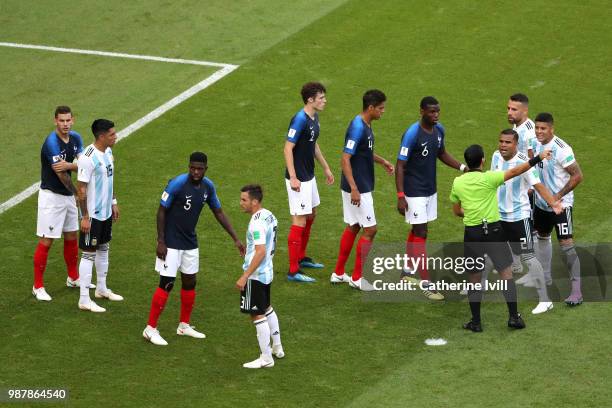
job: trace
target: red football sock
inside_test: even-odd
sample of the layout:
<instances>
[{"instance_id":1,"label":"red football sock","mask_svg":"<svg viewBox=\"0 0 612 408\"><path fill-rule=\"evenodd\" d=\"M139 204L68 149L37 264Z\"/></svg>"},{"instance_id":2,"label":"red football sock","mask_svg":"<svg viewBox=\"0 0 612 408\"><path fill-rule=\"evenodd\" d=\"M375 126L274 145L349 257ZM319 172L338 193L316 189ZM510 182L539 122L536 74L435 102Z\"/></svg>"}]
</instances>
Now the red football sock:
<instances>
[{"instance_id":1,"label":"red football sock","mask_svg":"<svg viewBox=\"0 0 612 408\"><path fill-rule=\"evenodd\" d=\"M301 244L303 233L304 227L292 225L289 232L288 239L288 244L289 264L290 262L289 271L291 274L295 274L299 269L299 257L301 249Z\"/></svg>"},{"instance_id":2,"label":"red football sock","mask_svg":"<svg viewBox=\"0 0 612 408\"><path fill-rule=\"evenodd\" d=\"M340 247L337 262L335 269L335 273L338 275L343 275L345 272L345 266L346 262L350 255L354 242L356 238L357 234L353 232L351 228L347 227L344 231L341 237L340 243Z\"/></svg>"},{"instance_id":3,"label":"red football sock","mask_svg":"<svg viewBox=\"0 0 612 408\"><path fill-rule=\"evenodd\" d=\"M48 254L50 247L45 246L41 243L38 243L34 255L34 288L38 289L39 288L44 286L43 280L43 276L46 268L47 262Z\"/></svg>"},{"instance_id":4,"label":"red football sock","mask_svg":"<svg viewBox=\"0 0 612 408\"><path fill-rule=\"evenodd\" d=\"M355 265L352 276L352 280L355 281L359 280L362 276L363 263L365 263L373 241L368 240L361 236L357 244L357 248L355 261Z\"/></svg>"},{"instance_id":5,"label":"red football sock","mask_svg":"<svg viewBox=\"0 0 612 408\"><path fill-rule=\"evenodd\" d=\"M64 239L64 259L67 266L67 273L69 277L73 280L78 280L79 276L77 265L78 263L78 244L76 239L72 240L68 240Z\"/></svg>"},{"instance_id":6,"label":"red football sock","mask_svg":"<svg viewBox=\"0 0 612 408\"><path fill-rule=\"evenodd\" d=\"M153 295L148 324L150 326L156 329L158 320L164 308L169 295L169 293L162 289L158 287Z\"/></svg>"},{"instance_id":7,"label":"red football sock","mask_svg":"<svg viewBox=\"0 0 612 408\"><path fill-rule=\"evenodd\" d=\"M412 257L417 258L421 258L421 261L419 261L419 273L421 280L430 280L430 278L427 267L427 258L426 243L426 239L412 234L411 232L412 239L411 243L412 249Z\"/></svg>"},{"instance_id":8,"label":"red football sock","mask_svg":"<svg viewBox=\"0 0 612 408\"><path fill-rule=\"evenodd\" d=\"M180 322L189 324L190 320L191 313L193 309L195 298L195 290L193 289L189 290L181 289L181 305L180 318Z\"/></svg>"},{"instance_id":9,"label":"red football sock","mask_svg":"<svg viewBox=\"0 0 612 408\"><path fill-rule=\"evenodd\" d=\"M314 221L314 218L307 218L306 220L306 224L303 231L299 259L300 260L304 259L306 255L306 250L309 240L312 225Z\"/></svg>"}]
</instances>

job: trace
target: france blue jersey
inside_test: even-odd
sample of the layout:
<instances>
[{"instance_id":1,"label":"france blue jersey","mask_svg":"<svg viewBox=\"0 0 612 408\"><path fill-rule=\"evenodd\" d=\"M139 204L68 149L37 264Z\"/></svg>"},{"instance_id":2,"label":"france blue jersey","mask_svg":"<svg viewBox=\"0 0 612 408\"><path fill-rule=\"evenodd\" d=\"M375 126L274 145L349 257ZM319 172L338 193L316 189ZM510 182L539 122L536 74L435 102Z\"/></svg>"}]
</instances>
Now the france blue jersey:
<instances>
[{"instance_id":1,"label":"france blue jersey","mask_svg":"<svg viewBox=\"0 0 612 408\"><path fill-rule=\"evenodd\" d=\"M41 189L49 190L55 193L69 196L74 194L65 187L51 166L56 163L62 160L68 162L72 162L83 152L83 144L81 136L77 133L73 131L69 131L69 139L66 144L57 134L55 130L48 135L43 144L41 150ZM72 173L68 171L69 176Z\"/></svg>"},{"instance_id":2,"label":"france blue jersey","mask_svg":"<svg viewBox=\"0 0 612 408\"><path fill-rule=\"evenodd\" d=\"M351 163L353 177L360 193L365 193L373 191L375 183L374 172L374 156L373 152L374 144L374 137L372 129L363 120L361 115L357 115L350 123L345 135L345 142L343 152L351 155L350 163ZM350 186L343 172L341 178L341 189L346 192L351 193Z\"/></svg>"},{"instance_id":3,"label":"france blue jersey","mask_svg":"<svg viewBox=\"0 0 612 408\"><path fill-rule=\"evenodd\" d=\"M276 246L278 225L276 217L267 209L262 209L253 214L249 224L246 237L247 243L245 258L243 265L243 270L247 270L255 254L255 245L265 245L265 256L258 267L249 277L249 279L257 280L264 284L270 284L273 279L273 257L275 253Z\"/></svg>"},{"instance_id":4,"label":"france blue jersey","mask_svg":"<svg viewBox=\"0 0 612 408\"><path fill-rule=\"evenodd\" d=\"M165 239L166 246L173 249L186 250L194 249L198 247L197 236L195 230L200 214L206 203L212 209L216 209L221 207L214 185L208 178L204 177L200 184L194 185L189 181L188 173L184 173L176 177L169 182L162 195L160 203L166 210Z\"/></svg>"},{"instance_id":5,"label":"france blue jersey","mask_svg":"<svg viewBox=\"0 0 612 408\"><path fill-rule=\"evenodd\" d=\"M421 127L418 121L409 127L403 135L398 156L398 160L407 161L404 170L404 192L407 197L427 197L436 193L436 162L438 155L444 151L444 139L445 131L442 125L438 123L434 127L432 133L428 133Z\"/></svg>"},{"instance_id":6,"label":"france blue jersey","mask_svg":"<svg viewBox=\"0 0 612 408\"><path fill-rule=\"evenodd\" d=\"M299 181L303 182L312 180L315 175L314 171L315 147L319 135L320 129L318 114L315 113L314 118L310 118L302 108L292 119L288 131L286 140L295 144L293 151L293 158L296 175ZM287 169L285 173L285 178L289 180L289 174Z\"/></svg>"}]
</instances>

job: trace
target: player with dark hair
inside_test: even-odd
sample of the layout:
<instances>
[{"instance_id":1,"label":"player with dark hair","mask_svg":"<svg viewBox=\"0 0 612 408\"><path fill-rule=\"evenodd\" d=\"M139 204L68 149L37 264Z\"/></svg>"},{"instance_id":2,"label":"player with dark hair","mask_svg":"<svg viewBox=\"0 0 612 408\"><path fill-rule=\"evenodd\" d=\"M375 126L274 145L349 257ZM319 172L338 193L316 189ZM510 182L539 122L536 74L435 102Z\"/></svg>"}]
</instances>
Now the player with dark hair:
<instances>
[{"instance_id":1,"label":"player with dark hair","mask_svg":"<svg viewBox=\"0 0 612 408\"><path fill-rule=\"evenodd\" d=\"M326 102L325 87L317 82L308 82L302 88L301 93L304 106L292 119L288 131L284 148L284 156L286 164L285 180L288 194L290 211L292 222L288 237L289 271L287 276L289 281L300 282L315 282L314 278L308 276L299 268L323 268L322 264L316 262L306 255L306 250L311 230L316 214L316 208L320 202L314 170L314 159L318 161L323 168L327 184L333 184L334 178L329 166L325 159L317 142L320 131L318 113L324 109Z\"/></svg>"},{"instance_id":2,"label":"player with dark hair","mask_svg":"<svg viewBox=\"0 0 612 408\"><path fill-rule=\"evenodd\" d=\"M497 195L501 220L501 224L505 237L509 241L513 255L519 257L528 267L528 273L533 279L533 285L538 290L539 304L532 310L532 314L540 314L552 309L553 305L548 296L542 266L535 256L531 226L531 206L527 190L534 188L546 201L547 205L556 213L560 213L562 209L560 202L554 199L552 195L542 183L537 170L533 168L519 176L507 181L498 188ZM506 129L501 132L498 139L499 145L491 160L491 171L499 170L504 171L529 161L528 157L518 150L519 135L514 129ZM515 284L521 284L519 279ZM487 277L483 275L483 281Z\"/></svg>"},{"instance_id":3,"label":"player with dark hair","mask_svg":"<svg viewBox=\"0 0 612 408\"><path fill-rule=\"evenodd\" d=\"M112 235L112 223L119 219L119 211L113 185L114 177L114 159L111 148L116 142L117 136L114 123L106 119L97 119L92 124L91 129L95 139L94 143L87 147L78 162L78 188L79 202L82 216L80 228L81 232L79 242L82 253L79 269L81 283L80 288L79 309L95 312L103 312L107 311L90 299L89 288L92 279L93 267L95 263L97 279L96 298L104 298L114 301L122 301L123 297L115 293L107 287L106 283L109 266L109 245Z\"/></svg>"},{"instance_id":4,"label":"player with dark hair","mask_svg":"<svg viewBox=\"0 0 612 408\"><path fill-rule=\"evenodd\" d=\"M64 237L64 248L63 252L68 274L66 285L70 287L78 287L80 283L77 266L78 260L78 245L77 241L78 221L78 213L74 195L76 190L71 179L71 172L77 170L77 164L73 161L79 158L83 149L82 137L71 129L74 123L74 117L71 110L68 106L58 106L55 111L54 118L56 128L46 138L41 149L41 184L38 197L37 232L39 239L34 255L34 283L32 292L38 301L51 301L51 296L45 291L43 277L47 263L48 254L54 240Z\"/></svg>"},{"instance_id":5,"label":"player with dark hair","mask_svg":"<svg viewBox=\"0 0 612 408\"><path fill-rule=\"evenodd\" d=\"M549 155L549 150L544 151L538 156L528 161L515 166L505 171L483 171L485 161L483 148L479 145L471 145L465 151L464 155L469 171L465 174L455 178L450 195L454 214L463 218L464 228L464 255L466 259L471 258L474 265L478 259L484 259L485 252L507 285L503 293L508 307L509 315L508 326L512 328L521 329L526 326L518 311L516 289L511 270L512 258L510 249L506 241L500 221L500 213L497 198L497 190L504 182L522 174L541 161ZM482 332L480 313L480 305L482 297L482 290L468 290L468 297L473 318L462 327L473 332ZM472 283L480 283L482 271L475 267L469 270L469 278Z\"/></svg>"},{"instance_id":6,"label":"player with dark hair","mask_svg":"<svg viewBox=\"0 0 612 408\"><path fill-rule=\"evenodd\" d=\"M564 211L556 215L548 206L544 197L538 192L535 200L534 225L537 232L537 239L536 251L538 258L542 264L547 284L552 284L551 264L552 254L551 233L554 228L570 274L571 292L564 302L570 306L575 306L582 303L580 262L575 247L573 239L573 212L574 196L573 191L584 177L570 145L554 134L554 119L550 113L539 113L535 119L535 129L537 141L534 151L538 153L547 149L552 151L552 159L540 164L540 170L543 183L554 196L555 200L560 200Z\"/></svg>"},{"instance_id":7,"label":"player with dark hair","mask_svg":"<svg viewBox=\"0 0 612 408\"><path fill-rule=\"evenodd\" d=\"M362 275L363 264L366 259L377 231L372 192L375 184L374 169L374 163L379 163L384 167L388 174L393 174L394 166L385 159L374 153L374 135L371 127L372 121L379 120L384 113L386 97L381 90L369 90L363 96L363 110L350 123L345 135L344 148L341 161L342 167L341 185L344 217L344 221L347 225L341 237L340 248L336 268L330 279L331 283L341 283L348 282L350 286L361 290L368 291L373 289L371 285ZM345 264L351 252L356 237L360 230L364 230L357 244L354 269L351 278L345 272Z\"/></svg>"},{"instance_id":8,"label":"player with dark hair","mask_svg":"<svg viewBox=\"0 0 612 408\"><path fill-rule=\"evenodd\" d=\"M263 194L261 186L252 184L242 187L240 197L240 207L245 213L252 214L247 231L247 248L243 266L243 273L236 283L236 288L241 291L241 299L240 308L241 312L249 314L256 329L257 337L260 349L260 356L255 360L242 365L246 368L267 368L275 366L272 355L278 358L283 358L285 354L281 342L278 316L271 305L270 290L273 278L273 257L276 249L277 231L278 225L276 217L268 210L262 207ZM272 338L272 347L270 347L270 338Z\"/></svg>"},{"instance_id":9,"label":"player with dark hair","mask_svg":"<svg viewBox=\"0 0 612 408\"><path fill-rule=\"evenodd\" d=\"M525 94L517 93L510 96L507 105L507 118L509 123L513 125L513 129L518 133L518 151L532 159L533 156L533 150L536 141L535 128L535 124L528 116L528 111L529 99Z\"/></svg>"},{"instance_id":10,"label":"player with dark hair","mask_svg":"<svg viewBox=\"0 0 612 408\"><path fill-rule=\"evenodd\" d=\"M437 219L437 213L436 161L438 159L448 166L463 171L467 168L445 150L445 128L439 123L440 105L437 99L431 96L425 96L420 103L420 120L409 126L403 135L397 160L395 173L397 194L397 208L399 212L412 227L406 241L406 252L409 257L415 259L423 256L426 260L427 223ZM431 300L443 300L445 296L434 290L424 290L424 295ZM420 278L426 281L430 279L425 261L419 269ZM416 283L416 279L410 276L416 270L404 270L404 279L410 280Z\"/></svg>"},{"instance_id":11,"label":"player with dark hair","mask_svg":"<svg viewBox=\"0 0 612 408\"><path fill-rule=\"evenodd\" d=\"M196 338L205 338L204 333L199 332L189 323L195 300L196 273L199 269L199 253L197 236L195 229L203 208L207 204L217 221L230 236L242 257L245 250L243 245L237 237L231 224L221 207L213 182L205 176L207 169L207 156L201 152L193 152L189 159L188 172L171 179L163 192L157 214L157 241L155 270L160 274L159 284L153 296L148 323L143 332L143 337L156 345L165 345L169 344L161 337L156 325L176 280L177 271L181 271L181 307L179 324L176 331L178 335L188 336Z\"/></svg>"}]
</instances>

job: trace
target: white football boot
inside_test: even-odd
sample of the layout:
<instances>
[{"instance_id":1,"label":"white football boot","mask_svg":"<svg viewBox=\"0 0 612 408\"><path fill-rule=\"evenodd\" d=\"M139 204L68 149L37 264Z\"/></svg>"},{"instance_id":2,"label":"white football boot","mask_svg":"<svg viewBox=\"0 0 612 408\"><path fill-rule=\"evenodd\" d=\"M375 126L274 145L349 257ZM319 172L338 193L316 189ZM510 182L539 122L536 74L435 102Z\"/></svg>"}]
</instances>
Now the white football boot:
<instances>
[{"instance_id":1,"label":"white football boot","mask_svg":"<svg viewBox=\"0 0 612 408\"><path fill-rule=\"evenodd\" d=\"M365 292L370 291L374 291L375 289L365 278L361 278L356 281L352 280L352 278L349 282L349 286L353 288L355 288Z\"/></svg>"},{"instance_id":2,"label":"white football boot","mask_svg":"<svg viewBox=\"0 0 612 408\"><path fill-rule=\"evenodd\" d=\"M88 304L84 304L78 303L78 307L80 310L89 311L96 313L101 313L106 311L106 309L98 305L93 301L89 300L91 301Z\"/></svg>"},{"instance_id":3,"label":"white football boot","mask_svg":"<svg viewBox=\"0 0 612 408\"><path fill-rule=\"evenodd\" d=\"M532 314L536 315L537 314L541 314L553 309L554 306L552 302L539 302L537 306L532 310Z\"/></svg>"},{"instance_id":4,"label":"white football boot","mask_svg":"<svg viewBox=\"0 0 612 408\"><path fill-rule=\"evenodd\" d=\"M352 278L345 273L341 275L337 275L334 271L334 273L332 273L330 279L330 283L334 284L349 283L350 283L351 279Z\"/></svg>"},{"instance_id":5,"label":"white football boot","mask_svg":"<svg viewBox=\"0 0 612 408\"><path fill-rule=\"evenodd\" d=\"M74 280L69 277L67 277L66 284L67 287L72 288L80 287L80 279L78 279ZM92 283L90 283L88 287L88 288L93 289L97 288L96 287L96 285Z\"/></svg>"},{"instance_id":6,"label":"white football boot","mask_svg":"<svg viewBox=\"0 0 612 408\"><path fill-rule=\"evenodd\" d=\"M273 345L272 350L273 356L280 359L284 357L285 355L283 348L281 344L277 344L279 345Z\"/></svg>"},{"instance_id":7,"label":"white football boot","mask_svg":"<svg viewBox=\"0 0 612 408\"><path fill-rule=\"evenodd\" d=\"M180 322L178 327L177 328L177 335L188 336L195 338L197 338L202 339L206 337L204 333L199 332L195 330L195 327L183 322Z\"/></svg>"},{"instance_id":8,"label":"white football boot","mask_svg":"<svg viewBox=\"0 0 612 408\"><path fill-rule=\"evenodd\" d=\"M124 299L121 295L114 293L111 289L107 289L107 291L103 293L98 291L97 289L95 292L95 297L98 298L104 298L108 299L112 301L123 301Z\"/></svg>"},{"instance_id":9,"label":"white football boot","mask_svg":"<svg viewBox=\"0 0 612 408\"><path fill-rule=\"evenodd\" d=\"M148 325L147 325L143 331L143 337L155 345L164 346L168 345L168 344L161 336L157 328L154 328Z\"/></svg>"},{"instance_id":10,"label":"white football boot","mask_svg":"<svg viewBox=\"0 0 612 408\"><path fill-rule=\"evenodd\" d=\"M262 354L259 358L253 361L246 363L243 364L243 367L246 368L256 369L263 368L270 368L274 366L274 361L271 355L270 356L266 356Z\"/></svg>"},{"instance_id":11,"label":"white football boot","mask_svg":"<svg viewBox=\"0 0 612 408\"><path fill-rule=\"evenodd\" d=\"M50 301L52 300L51 296L47 293L44 287L41 287L37 289L33 287L32 289L32 293L38 301Z\"/></svg>"}]
</instances>

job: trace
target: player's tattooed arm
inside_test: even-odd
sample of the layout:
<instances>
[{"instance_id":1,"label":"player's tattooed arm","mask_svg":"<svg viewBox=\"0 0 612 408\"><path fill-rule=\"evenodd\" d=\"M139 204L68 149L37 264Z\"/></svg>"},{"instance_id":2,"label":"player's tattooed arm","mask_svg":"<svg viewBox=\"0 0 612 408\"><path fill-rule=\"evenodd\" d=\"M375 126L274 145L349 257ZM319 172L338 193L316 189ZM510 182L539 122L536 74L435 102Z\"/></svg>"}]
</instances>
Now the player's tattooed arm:
<instances>
[{"instance_id":1,"label":"player's tattooed arm","mask_svg":"<svg viewBox=\"0 0 612 408\"><path fill-rule=\"evenodd\" d=\"M350 195L351 200L351 204L359 207L361 195L359 191L353 176L352 167L350 161L352 155L343 151L341 161L341 166L343 174L347 181L349 185L351 190Z\"/></svg>"},{"instance_id":2,"label":"player's tattooed arm","mask_svg":"<svg viewBox=\"0 0 612 408\"><path fill-rule=\"evenodd\" d=\"M382 165L387 173L387 174L392 175L394 174L395 169L393 165L388 161L381 156L374 154L374 161L377 163Z\"/></svg>"},{"instance_id":3,"label":"player's tattooed arm","mask_svg":"<svg viewBox=\"0 0 612 408\"><path fill-rule=\"evenodd\" d=\"M76 189L68 172L66 171L59 171L54 169L59 179L66 188L74 194L76 195L77 193L77 189Z\"/></svg>"},{"instance_id":4,"label":"player's tattooed arm","mask_svg":"<svg viewBox=\"0 0 612 408\"><path fill-rule=\"evenodd\" d=\"M439 151L438 157L443 163L452 168L459 170L461 170L461 166L462 164L443 148Z\"/></svg>"},{"instance_id":5,"label":"player's tattooed arm","mask_svg":"<svg viewBox=\"0 0 612 408\"><path fill-rule=\"evenodd\" d=\"M221 208L216 208L211 210L215 217L218 222L225 230L230 236L234 242L234 244L239 251L240 254L243 258L246 252L246 249L243 244L238 238L229 220Z\"/></svg>"},{"instance_id":6,"label":"player's tattooed arm","mask_svg":"<svg viewBox=\"0 0 612 408\"><path fill-rule=\"evenodd\" d=\"M160 205L157 212L156 223L157 221L157 243L156 254L159 259L165 260L167 253L167 247L165 243L165 235L166 213L166 209L164 206Z\"/></svg>"},{"instance_id":7,"label":"player's tattooed arm","mask_svg":"<svg viewBox=\"0 0 612 408\"><path fill-rule=\"evenodd\" d=\"M559 200L564 196L570 192L581 182L583 178L583 174L580 167L577 161L571 165L564 169L570 174L570 178L566 185L556 194L555 193L555 198Z\"/></svg>"},{"instance_id":8,"label":"player's tattooed arm","mask_svg":"<svg viewBox=\"0 0 612 408\"><path fill-rule=\"evenodd\" d=\"M397 206L398 212L402 215L404 215L408 208L407 203L404 197L404 170L406 165L406 161L397 159L396 163L395 174L396 188L398 195Z\"/></svg>"},{"instance_id":9,"label":"player's tattooed arm","mask_svg":"<svg viewBox=\"0 0 612 408\"><path fill-rule=\"evenodd\" d=\"M78 180L78 187L77 194L78 204L81 211L81 231L84 233L88 233L90 228L91 221L88 213L87 204L87 189L88 183L83 182Z\"/></svg>"},{"instance_id":10,"label":"player's tattooed arm","mask_svg":"<svg viewBox=\"0 0 612 408\"><path fill-rule=\"evenodd\" d=\"M316 159L323 168L324 173L326 177L326 183L329 185L333 184L335 179L331 170L321 151L319 146L318 143L315 143L315 157Z\"/></svg>"}]
</instances>

